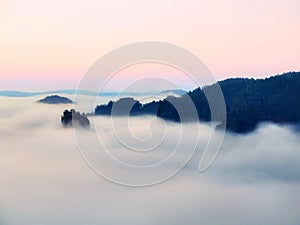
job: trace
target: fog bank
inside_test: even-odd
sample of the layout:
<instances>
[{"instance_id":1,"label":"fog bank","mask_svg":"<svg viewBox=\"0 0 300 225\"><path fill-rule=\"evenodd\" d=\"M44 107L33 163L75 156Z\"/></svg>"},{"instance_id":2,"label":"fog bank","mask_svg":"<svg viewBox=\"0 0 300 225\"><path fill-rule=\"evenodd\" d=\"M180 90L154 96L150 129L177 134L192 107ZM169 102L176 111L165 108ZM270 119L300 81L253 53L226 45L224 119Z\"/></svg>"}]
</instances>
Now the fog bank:
<instances>
[{"instance_id":1,"label":"fog bank","mask_svg":"<svg viewBox=\"0 0 300 225\"><path fill-rule=\"evenodd\" d=\"M0 140L1 146L0 155L0 224L7 225L19 224L24 225L80 225L84 224L165 225L199 224L208 225L255 225L259 224L272 225L294 225L300 223L300 168L299 133L287 126L279 126L271 124L263 124L254 132L246 135L226 134L221 150L216 160L208 170L202 173L198 173L198 166L201 155L206 144L210 129L208 125L203 124L200 128L198 147L190 162L174 177L160 184L143 188L133 188L121 186L107 181L90 169L82 158L76 144L73 129L61 129L60 116L64 109L71 108L66 105L49 105L36 103L40 96L27 98L18 98L0 97ZM90 131L81 130L81 139L87 141L96 131L109 150L117 157L129 163L139 165L150 164L163 159L172 152L180 136L180 125L166 122L150 117L139 117L130 119L132 133L141 140L150 140L141 146L131 138L126 127L122 126L117 127L118 137L131 146L151 148L160 141L162 136L166 135L166 141L158 149L142 154L127 150L117 139L109 117L90 118L93 125ZM192 124L185 124L184 130L189 130L190 134L182 142L184 149L193 148L192 139L196 126ZM94 162L104 166L109 166L102 156L106 150L97 148L99 152ZM110 168L111 175L119 172L122 167ZM166 169L171 168L176 162L171 160ZM114 122L122 124L122 118L117 118ZM153 172L161 175L164 171L158 170ZM92 149L95 145L90 143Z\"/></svg>"}]
</instances>

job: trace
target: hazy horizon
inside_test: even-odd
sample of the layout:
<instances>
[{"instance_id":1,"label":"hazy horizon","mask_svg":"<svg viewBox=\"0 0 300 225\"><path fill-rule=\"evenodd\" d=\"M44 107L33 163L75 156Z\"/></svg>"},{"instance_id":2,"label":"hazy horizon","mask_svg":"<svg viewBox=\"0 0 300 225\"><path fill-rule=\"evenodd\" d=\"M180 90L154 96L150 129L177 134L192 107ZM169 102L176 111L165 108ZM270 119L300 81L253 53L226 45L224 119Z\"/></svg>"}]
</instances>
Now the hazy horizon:
<instances>
[{"instance_id":1,"label":"hazy horizon","mask_svg":"<svg viewBox=\"0 0 300 225\"><path fill-rule=\"evenodd\" d=\"M20 92L31 93L36 93L53 92L55 93L61 91L75 91L79 90L80 91L85 91L98 93L98 90L89 90L77 89L78 87L79 86L75 86L72 88L68 88L56 89L58 88L51 89L47 88L39 89L31 89L25 86L19 89L0 89L1 92L10 91ZM127 90L127 92L135 93L144 93L142 94L148 93L152 93L156 94L163 91L181 90L188 91L186 92L191 91L197 88L198 88L198 86L190 87L180 87L171 85L170 87L163 86L158 89L155 86L154 89L146 90L144 86L143 89L139 90ZM217 80L216 79L217 82L222 81L233 78L252 79L250 78L259 79L265 79L274 76L276 76L291 72L300 72L300 70L290 70L292 71L287 71L279 73L276 73L272 75L259 77L254 77L250 76L246 77L241 76L231 77L229 76L223 79ZM115 93L119 93L121 89L115 88L113 88L109 89L106 88L100 91L106 93L112 92Z\"/></svg>"}]
</instances>

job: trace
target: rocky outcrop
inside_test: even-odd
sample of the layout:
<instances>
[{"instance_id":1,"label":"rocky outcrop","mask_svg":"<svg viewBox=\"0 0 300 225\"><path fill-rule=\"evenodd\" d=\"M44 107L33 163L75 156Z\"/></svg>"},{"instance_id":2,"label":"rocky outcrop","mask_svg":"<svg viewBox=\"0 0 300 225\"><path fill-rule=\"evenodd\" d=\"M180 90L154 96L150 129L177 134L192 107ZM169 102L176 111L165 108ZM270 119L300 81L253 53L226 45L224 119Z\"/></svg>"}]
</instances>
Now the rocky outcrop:
<instances>
[{"instance_id":1,"label":"rocky outcrop","mask_svg":"<svg viewBox=\"0 0 300 225\"><path fill-rule=\"evenodd\" d=\"M43 99L39 100L38 102L42 103L51 104L72 104L73 102L73 101L65 97L63 97L56 95L50 95L52 96L48 96Z\"/></svg>"},{"instance_id":2,"label":"rocky outcrop","mask_svg":"<svg viewBox=\"0 0 300 225\"><path fill-rule=\"evenodd\" d=\"M66 110L64 111L62 116L61 117L61 122L63 127L68 127L77 126L85 128L89 128L90 127L90 123L86 115L83 112L82 114L73 109L69 110Z\"/></svg>"}]
</instances>

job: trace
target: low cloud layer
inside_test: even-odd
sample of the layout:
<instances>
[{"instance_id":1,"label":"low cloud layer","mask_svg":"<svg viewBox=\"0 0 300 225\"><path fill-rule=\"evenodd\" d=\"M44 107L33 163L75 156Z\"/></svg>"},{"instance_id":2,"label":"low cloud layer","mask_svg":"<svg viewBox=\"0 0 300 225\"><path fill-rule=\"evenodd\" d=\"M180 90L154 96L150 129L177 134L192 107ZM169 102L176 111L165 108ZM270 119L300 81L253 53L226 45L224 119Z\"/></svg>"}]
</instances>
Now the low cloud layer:
<instances>
[{"instance_id":1,"label":"low cloud layer","mask_svg":"<svg viewBox=\"0 0 300 225\"><path fill-rule=\"evenodd\" d=\"M211 129L206 125L201 125L199 143L199 147L188 164L174 177L160 184L144 188L133 188L121 186L107 181L93 172L82 158L75 141L73 129L61 129L60 114L70 106L60 105L48 105L36 103L39 97L25 98L14 98L0 97L1 104L0 113L0 140L1 146L0 155L0 224L7 225L17 224L24 225L80 225L84 224L165 225L199 224L208 225L255 225L259 224L272 225L294 225L300 223L300 198L300 151L300 134L286 126L279 126L271 124L262 124L255 132L246 135L226 134L221 150L216 160L208 170L202 173L198 172L199 161ZM160 136L166 134L166 142L157 150L142 154L127 150L115 137L109 117L98 117L92 123L92 131L80 131L82 140L88 141L96 129L107 147L115 156L134 164L152 163L166 157L174 148L180 137L180 125L165 122L149 117L139 117L131 119L131 130L136 137L146 141L144 146L151 148L154 143L160 141ZM123 118L118 118L114 121L121 126L117 127L119 137L128 144L137 148L141 146L128 136L128 129L122 125ZM185 124L183 129L190 132L183 142L183 149L190 149L193 145L192 139L197 125ZM93 162L102 165L109 165L100 157ZM116 167L110 170L112 174L118 173L121 168ZM178 162L170 161L168 169ZM154 176L165 172L156 170ZM104 149L99 155L104 154Z\"/></svg>"}]
</instances>

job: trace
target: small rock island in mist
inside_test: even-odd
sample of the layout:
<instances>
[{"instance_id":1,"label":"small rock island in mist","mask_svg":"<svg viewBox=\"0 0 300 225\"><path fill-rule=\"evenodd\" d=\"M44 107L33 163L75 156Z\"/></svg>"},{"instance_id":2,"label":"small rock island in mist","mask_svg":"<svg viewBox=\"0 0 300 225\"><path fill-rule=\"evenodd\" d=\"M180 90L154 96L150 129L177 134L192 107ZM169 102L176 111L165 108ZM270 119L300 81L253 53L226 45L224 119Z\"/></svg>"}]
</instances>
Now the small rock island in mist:
<instances>
[{"instance_id":1,"label":"small rock island in mist","mask_svg":"<svg viewBox=\"0 0 300 225\"><path fill-rule=\"evenodd\" d=\"M72 104L73 102L73 101L65 97L60 96L56 95L50 95L52 96L48 96L43 99L39 100L38 102L42 103L51 104Z\"/></svg>"},{"instance_id":2,"label":"small rock island in mist","mask_svg":"<svg viewBox=\"0 0 300 225\"><path fill-rule=\"evenodd\" d=\"M90 128L90 122L87 117L84 113L81 113L75 110L76 109L72 109L70 110L66 110L64 111L62 116L61 117L61 122L63 127L65 128L67 127L71 127L75 125L78 126L85 128Z\"/></svg>"}]
</instances>

